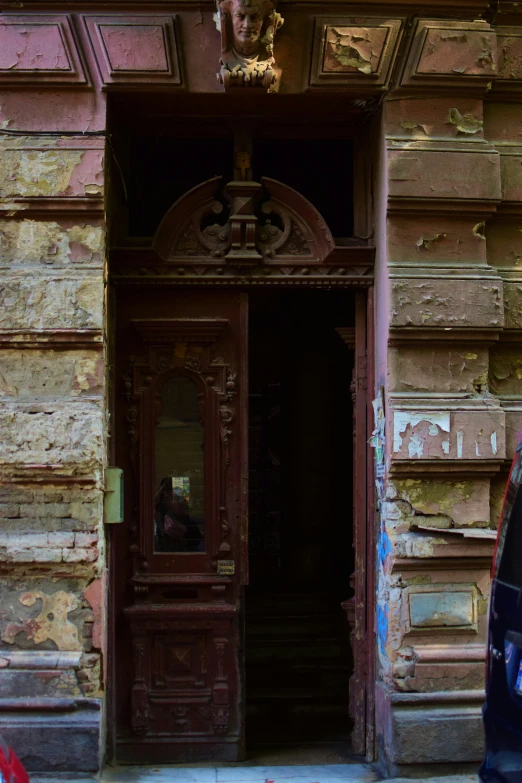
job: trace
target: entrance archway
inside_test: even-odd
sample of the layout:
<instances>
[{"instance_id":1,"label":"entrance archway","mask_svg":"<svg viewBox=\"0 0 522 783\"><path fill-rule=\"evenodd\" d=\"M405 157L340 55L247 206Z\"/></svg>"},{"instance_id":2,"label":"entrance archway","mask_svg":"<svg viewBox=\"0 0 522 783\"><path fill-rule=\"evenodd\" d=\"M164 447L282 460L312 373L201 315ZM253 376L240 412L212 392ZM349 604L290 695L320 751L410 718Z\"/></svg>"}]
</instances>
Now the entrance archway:
<instances>
[{"instance_id":1,"label":"entrance archway","mask_svg":"<svg viewBox=\"0 0 522 783\"><path fill-rule=\"evenodd\" d=\"M248 309L251 290L318 289L326 296L331 289L350 291L345 316L333 325L347 344L346 358L354 367L352 386L344 389L348 408L354 403L353 441L346 442L347 464L354 464L353 500L345 514L353 523L355 555L351 597L346 573L347 616L351 626L354 669L350 685L355 751L364 752L369 669L366 586L368 552L366 374L368 347L366 292L371 282L373 249L361 246L337 246L325 222L313 205L292 188L267 177L257 184L246 176L224 185L222 178L214 178L189 191L169 210L158 229L151 250L113 252L111 270L116 299L115 433L117 462L126 471L125 522L115 532L112 553L114 675L118 735L116 752L118 760L148 763L208 760L236 760L244 757L245 689L243 643L244 628L243 595L248 581L248 498L249 378Z\"/></svg>"}]
</instances>

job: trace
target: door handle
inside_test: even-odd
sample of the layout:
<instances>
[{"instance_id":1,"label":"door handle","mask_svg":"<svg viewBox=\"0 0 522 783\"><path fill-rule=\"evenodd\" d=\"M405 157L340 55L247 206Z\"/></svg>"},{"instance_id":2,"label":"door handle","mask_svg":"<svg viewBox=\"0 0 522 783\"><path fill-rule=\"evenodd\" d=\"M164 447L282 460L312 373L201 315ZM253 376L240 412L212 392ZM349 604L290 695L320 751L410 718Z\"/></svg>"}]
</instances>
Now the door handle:
<instances>
[{"instance_id":1,"label":"door handle","mask_svg":"<svg viewBox=\"0 0 522 783\"><path fill-rule=\"evenodd\" d=\"M502 660L503 656L502 652L491 645L490 646L490 653L493 659L498 661Z\"/></svg>"}]
</instances>

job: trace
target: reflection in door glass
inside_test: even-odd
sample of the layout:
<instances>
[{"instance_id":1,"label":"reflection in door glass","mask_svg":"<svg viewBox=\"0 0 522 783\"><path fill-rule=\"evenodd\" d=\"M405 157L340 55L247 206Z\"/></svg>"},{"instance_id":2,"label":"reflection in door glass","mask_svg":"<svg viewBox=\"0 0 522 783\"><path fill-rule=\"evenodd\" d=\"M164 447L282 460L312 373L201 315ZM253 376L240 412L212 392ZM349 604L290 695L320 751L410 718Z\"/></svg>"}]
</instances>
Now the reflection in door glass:
<instances>
[{"instance_id":1,"label":"reflection in door glass","mask_svg":"<svg viewBox=\"0 0 522 783\"><path fill-rule=\"evenodd\" d=\"M156 428L155 453L155 502L154 515L156 552L204 552L204 433L199 410L197 390L193 382L185 377L179 376L169 380L162 388L160 413Z\"/></svg>"}]
</instances>

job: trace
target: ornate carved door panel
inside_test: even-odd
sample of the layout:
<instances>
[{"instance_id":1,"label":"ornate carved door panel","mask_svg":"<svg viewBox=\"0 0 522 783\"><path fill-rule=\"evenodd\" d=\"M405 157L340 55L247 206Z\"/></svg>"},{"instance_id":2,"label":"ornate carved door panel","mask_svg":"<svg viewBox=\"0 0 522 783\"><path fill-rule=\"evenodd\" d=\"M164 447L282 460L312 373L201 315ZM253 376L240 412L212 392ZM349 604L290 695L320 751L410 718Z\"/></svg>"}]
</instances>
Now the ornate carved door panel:
<instances>
[{"instance_id":1,"label":"ornate carved door panel","mask_svg":"<svg viewBox=\"0 0 522 783\"><path fill-rule=\"evenodd\" d=\"M154 287L144 289L134 287L118 291L116 343L117 422L116 429L118 464L125 470L125 523L118 528L114 541L116 632L116 683L118 715L118 757L122 760L149 762L240 758L243 746L239 608L241 587L246 581L247 460L246 456L247 410L247 296L238 292L176 291Z\"/></svg>"}]
</instances>

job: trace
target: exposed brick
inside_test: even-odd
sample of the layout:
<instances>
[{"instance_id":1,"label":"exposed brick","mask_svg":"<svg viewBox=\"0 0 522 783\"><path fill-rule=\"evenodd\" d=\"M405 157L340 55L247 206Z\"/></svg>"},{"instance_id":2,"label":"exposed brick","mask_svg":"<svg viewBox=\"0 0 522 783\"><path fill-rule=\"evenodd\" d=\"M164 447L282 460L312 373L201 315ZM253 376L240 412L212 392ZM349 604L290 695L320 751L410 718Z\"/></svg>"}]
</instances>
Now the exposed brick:
<instances>
[{"instance_id":1,"label":"exposed brick","mask_svg":"<svg viewBox=\"0 0 522 783\"><path fill-rule=\"evenodd\" d=\"M11 518L15 518L20 517L20 506L12 503L0 503L0 517Z\"/></svg>"},{"instance_id":2,"label":"exposed brick","mask_svg":"<svg viewBox=\"0 0 522 783\"><path fill-rule=\"evenodd\" d=\"M38 550L34 548L23 549L7 548L7 559L16 562L33 562L37 560L37 554Z\"/></svg>"},{"instance_id":3,"label":"exposed brick","mask_svg":"<svg viewBox=\"0 0 522 783\"><path fill-rule=\"evenodd\" d=\"M68 518L60 520L60 526L62 530L67 531L84 531L88 530L92 528L92 524L84 521L73 518L74 519Z\"/></svg>"},{"instance_id":4,"label":"exposed brick","mask_svg":"<svg viewBox=\"0 0 522 783\"><path fill-rule=\"evenodd\" d=\"M35 503L31 504L22 504L20 507L20 512L21 516L32 517L67 517L70 513L69 504L61 503Z\"/></svg>"},{"instance_id":5,"label":"exposed brick","mask_svg":"<svg viewBox=\"0 0 522 783\"><path fill-rule=\"evenodd\" d=\"M35 561L37 562L62 562L62 550L59 548L44 548L37 550Z\"/></svg>"},{"instance_id":6,"label":"exposed brick","mask_svg":"<svg viewBox=\"0 0 522 783\"><path fill-rule=\"evenodd\" d=\"M63 558L64 562L92 562L97 561L98 553L97 549L74 548L76 549L63 549Z\"/></svg>"},{"instance_id":7,"label":"exposed brick","mask_svg":"<svg viewBox=\"0 0 522 783\"><path fill-rule=\"evenodd\" d=\"M33 499L33 491L21 488L8 486L0 486L0 502L15 503L30 503Z\"/></svg>"},{"instance_id":8,"label":"exposed brick","mask_svg":"<svg viewBox=\"0 0 522 783\"><path fill-rule=\"evenodd\" d=\"M0 534L0 545L5 545L11 547L23 548L38 547L46 547L48 544L48 535L45 533L30 533L17 535L9 534Z\"/></svg>"},{"instance_id":9,"label":"exposed brick","mask_svg":"<svg viewBox=\"0 0 522 783\"><path fill-rule=\"evenodd\" d=\"M98 535L90 533L75 533L75 547L89 547L97 543L98 539Z\"/></svg>"},{"instance_id":10,"label":"exposed brick","mask_svg":"<svg viewBox=\"0 0 522 783\"><path fill-rule=\"evenodd\" d=\"M72 547L74 544L75 534L71 532L51 532L48 536L49 545L53 546L62 547Z\"/></svg>"}]
</instances>

